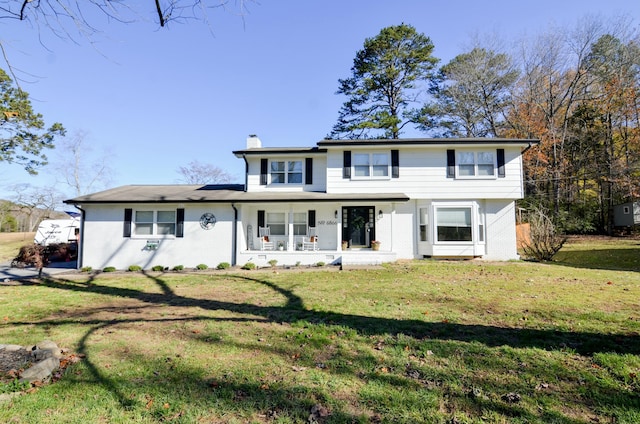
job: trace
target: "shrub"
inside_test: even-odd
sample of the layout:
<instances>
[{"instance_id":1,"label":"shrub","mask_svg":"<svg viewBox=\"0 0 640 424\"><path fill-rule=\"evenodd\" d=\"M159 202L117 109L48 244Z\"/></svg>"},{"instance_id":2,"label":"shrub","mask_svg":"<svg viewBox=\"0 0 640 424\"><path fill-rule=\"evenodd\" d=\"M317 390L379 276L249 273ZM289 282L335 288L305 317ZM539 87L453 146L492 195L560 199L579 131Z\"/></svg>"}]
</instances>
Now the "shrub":
<instances>
[{"instance_id":1,"label":"shrub","mask_svg":"<svg viewBox=\"0 0 640 424\"><path fill-rule=\"evenodd\" d=\"M108 266L102 269L103 272L115 272L116 270L116 268L112 266Z\"/></svg>"},{"instance_id":2,"label":"shrub","mask_svg":"<svg viewBox=\"0 0 640 424\"><path fill-rule=\"evenodd\" d=\"M204 270L208 269L208 266L205 264L198 264L196 267L196 269L200 270Z\"/></svg>"},{"instance_id":3,"label":"shrub","mask_svg":"<svg viewBox=\"0 0 640 424\"><path fill-rule=\"evenodd\" d=\"M161 265L157 265L152 267L152 271L162 271L166 268L165 267Z\"/></svg>"},{"instance_id":4,"label":"shrub","mask_svg":"<svg viewBox=\"0 0 640 424\"><path fill-rule=\"evenodd\" d=\"M276 267L276 266L278 262L276 259L272 259L267 262L269 263L271 267Z\"/></svg>"},{"instance_id":5,"label":"shrub","mask_svg":"<svg viewBox=\"0 0 640 424\"><path fill-rule=\"evenodd\" d=\"M317 262L316 265L317 267L321 267L325 266L325 262L321 261Z\"/></svg>"},{"instance_id":6,"label":"shrub","mask_svg":"<svg viewBox=\"0 0 640 424\"><path fill-rule=\"evenodd\" d=\"M81 268L81 272L89 273L93 270L91 266L86 266Z\"/></svg>"},{"instance_id":7,"label":"shrub","mask_svg":"<svg viewBox=\"0 0 640 424\"><path fill-rule=\"evenodd\" d=\"M242 266L242 269L247 270L252 270L256 268L256 266L255 264L251 262L248 262Z\"/></svg>"},{"instance_id":8,"label":"shrub","mask_svg":"<svg viewBox=\"0 0 640 424\"><path fill-rule=\"evenodd\" d=\"M527 258L538 261L550 261L562 247L566 240L566 237L560 234L551 220L542 208L537 208L532 210L529 214L528 220L530 225L530 231L529 240L524 242L522 248L524 254Z\"/></svg>"},{"instance_id":9,"label":"shrub","mask_svg":"<svg viewBox=\"0 0 640 424\"><path fill-rule=\"evenodd\" d=\"M182 265L177 265L173 267L173 271L182 271L184 268L184 266Z\"/></svg>"},{"instance_id":10,"label":"shrub","mask_svg":"<svg viewBox=\"0 0 640 424\"><path fill-rule=\"evenodd\" d=\"M231 265L227 262L222 262L217 265L217 269L221 270L230 268Z\"/></svg>"},{"instance_id":11,"label":"shrub","mask_svg":"<svg viewBox=\"0 0 640 424\"><path fill-rule=\"evenodd\" d=\"M131 265L128 267L128 271L133 272L141 271L142 270L141 266L137 265Z\"/></svg>"}]
</instances>

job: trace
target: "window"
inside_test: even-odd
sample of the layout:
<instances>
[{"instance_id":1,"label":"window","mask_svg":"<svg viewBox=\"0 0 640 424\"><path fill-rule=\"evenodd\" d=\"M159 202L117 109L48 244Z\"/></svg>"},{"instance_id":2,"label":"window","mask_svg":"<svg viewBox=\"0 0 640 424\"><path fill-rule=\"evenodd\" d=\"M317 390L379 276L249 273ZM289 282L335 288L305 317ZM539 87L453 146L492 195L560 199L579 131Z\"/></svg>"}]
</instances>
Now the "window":
<instances>
[{"instance_id":1,"label":"window","mask_svg":"<svg viewBox=\"0 0 640 424\"><path fill-rule=\"evenodd\" d=\"M134 218L134 235L176 235L176 211L135 211Z\"/></svg>"},{"instance_id":2,"label":"window","mask_svg":"<svg viewBox=\"0 0 640 424\"><path fill-rule=\"evenodd\" d=\"M293 229L294 235L307 235L307 215L306 211L301 213L293 213Z\"/></svg>"},{"instance_id":3,"label":"window","mask_svg":"<svg viewBox=\"0 0 640 424\"><path fill-rule=\"evenodd\" d=\"M495 164L494 153L489 151L481 152L459 152L457 154L457 173L458 177L495 177Z\"/></svg>"},{"instance_id":4,"label":"window","mask_svg":"<svg viewBox=\"0 0 640 424\"><path fill-rule=\"evenodd\" d=\"M389 178L389 154L385 153L357 153L353 155L353 175L357 178Z\"/></svg>"},{"instance_id":5,"label":"window","mask_svg":"<svg viewBox=\"0 0 640 424\"><path fill-rule=\"evenodd\" d=\"M428 241L428 208L419 208L419 228L420 234L419 232L420 241Z\"/></svg>"},{"instance_id":6,"label":"window","mask_svg":"<svg viewBox=\"0 0 640 424\"><path fill-rule=\"evenodd\" d=\"M456 241L461 242L472 241L471 212L471 207L442 207L436 209L436 213L437 241Z\"/></svg>"},{"instance_id":7,"label":"window","mask_svg":"<svg viewBox=\"0 0 640 424\"><path fill-rule=\"evenodd\" d=\"M303 180L302 161L272 161L270 169L271 177L271 184L301 184Z\"/></svg>"},{"instance_id":8,"label":"window","mask_svg":"<svg viewBox=\"0 0 640 424\"><path fill-rule=\"evenodd\" d=\"M286 233L286 229L285 212L270 212L266 214L266 226L270 228L270 235L277 235L284 236Z\"/></svg>"}]
</instances>

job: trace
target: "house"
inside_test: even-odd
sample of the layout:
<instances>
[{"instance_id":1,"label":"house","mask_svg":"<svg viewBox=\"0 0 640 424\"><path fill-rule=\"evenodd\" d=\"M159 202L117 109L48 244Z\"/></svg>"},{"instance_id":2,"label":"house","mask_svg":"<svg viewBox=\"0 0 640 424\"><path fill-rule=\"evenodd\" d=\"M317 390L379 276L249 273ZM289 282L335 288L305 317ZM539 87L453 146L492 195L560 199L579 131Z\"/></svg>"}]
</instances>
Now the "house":
<instances>
[{"instance_id":1,"label":"house","mask_svg":"<svg viewBox=\"0 0 640 424\"><path fill-rule=\"evenodd\" d=\"M640 225L640 202L629 202L613 206L613 213L614 227L619 228L625 228L629 229L635 226Z\"/></svg>"},{"instance_id":2,"label":"house","mask_svg":"<svg viewBox=\"0 0 640 424\"><path fill-rule=\"evenodd\" d=\"M202 264L213 266L225 262L238 266L250 262L263 267L273 260L279 265L314 264L319 262L338 264L376 264L398 260L430 257L502 260L516 259L515 200L523 197L522 152L539 141L524 139L492 139L488 138L367 140L322 140L312 147L290 148L263 147L259 137L250 136L244 149L233 151L234 156L245 163L245 183L237 185L129 185L66 200L82 212L79 266L128 268L131 264L150 268L156 265L193 267Z\"/></svg>"}]
</instances>

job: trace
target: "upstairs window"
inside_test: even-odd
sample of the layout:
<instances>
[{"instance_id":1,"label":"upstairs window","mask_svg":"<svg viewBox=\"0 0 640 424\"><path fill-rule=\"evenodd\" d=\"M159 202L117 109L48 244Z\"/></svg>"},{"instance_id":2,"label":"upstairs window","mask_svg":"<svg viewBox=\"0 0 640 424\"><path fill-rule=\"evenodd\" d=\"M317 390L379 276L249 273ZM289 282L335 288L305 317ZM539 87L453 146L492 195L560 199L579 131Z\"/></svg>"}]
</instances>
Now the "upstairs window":
<instances>
[{"instance_id":1,"label":"upstairs window","mask_svg":"<svg viewBox=\"0 0 640 424\"><path fill-rule=\"evenodd\" d=\"M389 154L385 153L355 153L353 156L353 174L354 178L389 178Z\"/></svg>"},{"instance_id":2,"label":"upstairs window","mask_svg":"<svg viewBox=\"0 0 640 424\"><path fill-rule=\"evenodd\" d=\"M457 152L457 161L458 165L457 169L459 177L495 177L495 157L494 152L486 151L484 152Z\"/></svg>"},{"instance_id":3,"label":"upstairs window","mask_svg":"<svg viewBox=\"0 0 640 424\"><path fill-rule=\"evenodd\" d=\"M303 180L302 161L272 161L270 166L271 182L273 184L302 184Z\"/></svg>"}]
</instances>

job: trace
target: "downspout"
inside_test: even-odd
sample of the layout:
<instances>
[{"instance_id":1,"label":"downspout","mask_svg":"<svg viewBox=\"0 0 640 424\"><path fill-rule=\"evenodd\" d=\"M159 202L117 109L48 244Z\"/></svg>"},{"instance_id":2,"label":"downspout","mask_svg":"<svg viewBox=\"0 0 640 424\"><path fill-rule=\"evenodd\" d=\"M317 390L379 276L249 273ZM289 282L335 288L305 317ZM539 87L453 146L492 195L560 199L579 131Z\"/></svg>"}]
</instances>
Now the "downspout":
<instances>
[{"instance_id":1,"label":"downspout","mask_svg":"<svg viewBox=\"0 0 640 424\"><path fill-rule=\"evenodd\" d=\"M246 193L248 186L248 175L249 167L247 159L245 154L243 154L242 157L245 163L245 179L244 190ZM234 208L235 210L235 205Z\"/></svg>"},{"instance_id":2,"label":"downspout","mask_svg":"<svg viewBox=\"0 0 640 424\"><path fill-rule=\"evenodd\" d=\"M86 211L76 204L74 204L74 207L79 210L81 214L79 239L77 241L78 246L77 256L77 260L76 269L81 269L83 266L82 262L83 262L84 237L84 231L85 217Z\"/></svg>"},{"instance_id":3,"label":"downspout","mask_svg":"<svg viewBox=\"0 0 640 424\"><path fill-rule=\"evenodd\" d=\"M235 266L237 262L237 248L238 244L237 239L238 230L237 232L238 214L238 210L233 202L231 205L234 211L234 217L232 233L232 261L231 266Z\"/></svg>"}]
</instances>

